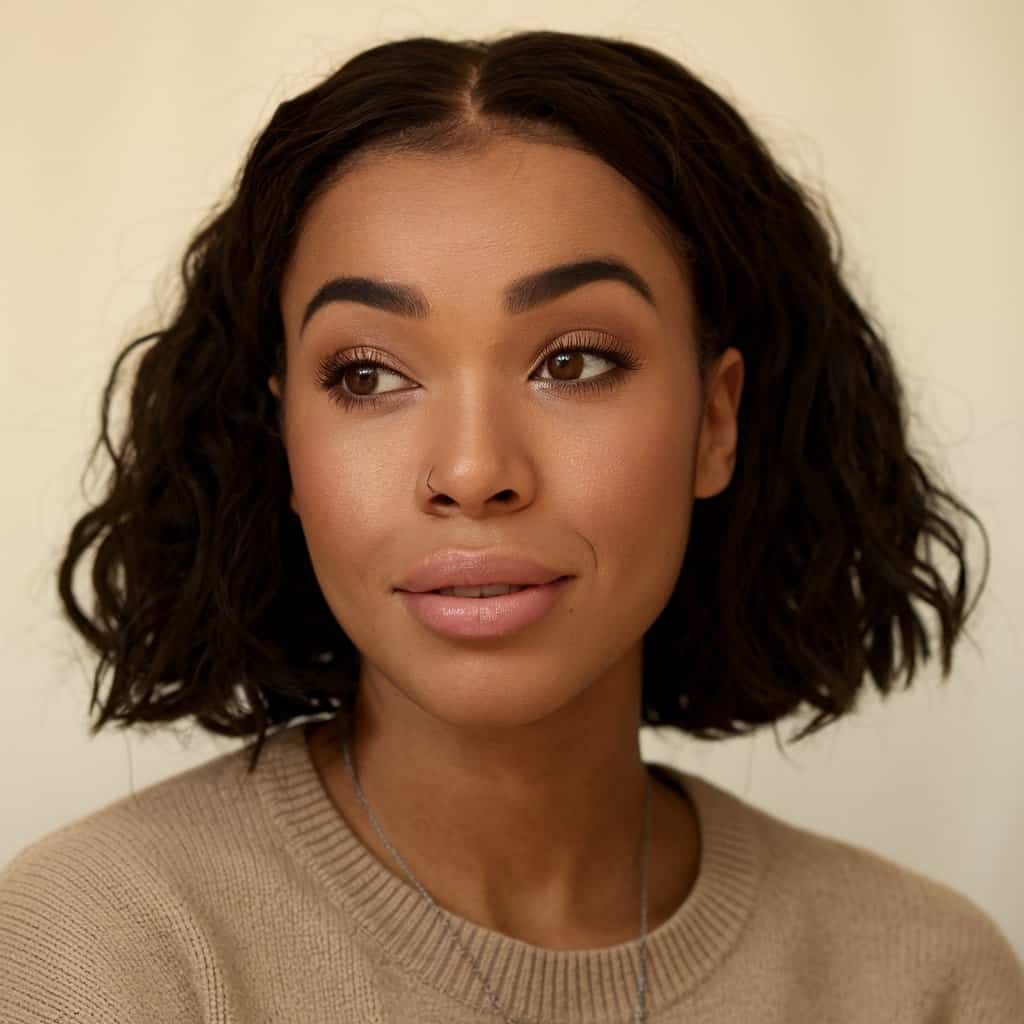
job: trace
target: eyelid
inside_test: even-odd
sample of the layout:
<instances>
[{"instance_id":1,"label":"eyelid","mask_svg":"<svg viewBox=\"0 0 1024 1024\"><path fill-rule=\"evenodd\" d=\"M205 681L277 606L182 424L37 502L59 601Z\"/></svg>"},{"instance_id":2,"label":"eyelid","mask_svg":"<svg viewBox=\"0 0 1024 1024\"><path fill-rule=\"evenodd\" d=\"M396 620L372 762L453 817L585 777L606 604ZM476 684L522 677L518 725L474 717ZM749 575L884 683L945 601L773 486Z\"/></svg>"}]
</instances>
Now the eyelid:
<instances>
[{"instance_id":1,"label":"eyelid","mask_svg":"<svg viewBox=\"0 0 1024 1024\"><path fill-rule=\"evenodd\" d=\"M531 360L531 366L564 347L591 348L606 348L626 359L639 360L639 356L628 346L616 340L615 336L600 328L576 328L568 331L562 331L541 342ZM335 350L318 362L317 367L319 371L334 367L343 358L348 365L364 361L379 363L390 372L408 376L406 372L393 365L392 357L365 344Z\"/></svg>"},{"instance_id":2,"label":"eyelid","mask_svg":"<svg viewBox=\"0 0 1024 1024\"><path fill-rule=\"evenodd\" d=\"M629 371L643 368L646 362L629 344L599 328L578 328L567 332L563 331L545 340L531 361L531 366L536 367L552 355L564 351L578 351L591 352L614 364L613 369L597 377L576 382L545 379L547 385L558 388L585 390L595 382ZM407 374L391 365L389 358L366 345L336 350L322 359L317 365L315 378L318 385L330 394L338 389L344 373L356 366L370 364L378 370L410 380ZM368 407L387 400L390 395L396 396L413 391L415 388L400 388L373 396L364 396L351 400L351 405ZM338 400L347 404L348 398Z\"/></svg>"}]
</instances>

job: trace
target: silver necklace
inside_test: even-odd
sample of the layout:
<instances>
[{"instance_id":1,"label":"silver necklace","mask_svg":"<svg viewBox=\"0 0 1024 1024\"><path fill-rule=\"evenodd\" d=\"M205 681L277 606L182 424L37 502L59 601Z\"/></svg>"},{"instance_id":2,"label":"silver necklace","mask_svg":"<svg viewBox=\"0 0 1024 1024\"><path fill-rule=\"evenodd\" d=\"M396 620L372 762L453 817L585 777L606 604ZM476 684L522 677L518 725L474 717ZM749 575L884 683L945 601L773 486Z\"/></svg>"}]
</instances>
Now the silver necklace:
<instances>
[{"instance_id":1,"label":"silver necklace","mask_svg":"<svg viewBox=\"0 0 1024 1024\"><path fill-rule=\"evenodd\" d=\"M509 1016L498 1004L493 992L482 975L476 960L465 947L436 903L417 880L384 834L363 793L350 753L347 737L342 740L343 752L358 798L366 810L377 833L403 869L421 895L441 918L452 938L468 961L474 973L486 992L493 1009L508 1024L523 1024ZM640 962L638 985L638 1002L635 1016L638 1024L645 1024L647 909L648 905L647 876L651 820L650 779L648 774L645 786L645 806L644 849L642 861L642 880Z\"/></svg>"}]
</instances>

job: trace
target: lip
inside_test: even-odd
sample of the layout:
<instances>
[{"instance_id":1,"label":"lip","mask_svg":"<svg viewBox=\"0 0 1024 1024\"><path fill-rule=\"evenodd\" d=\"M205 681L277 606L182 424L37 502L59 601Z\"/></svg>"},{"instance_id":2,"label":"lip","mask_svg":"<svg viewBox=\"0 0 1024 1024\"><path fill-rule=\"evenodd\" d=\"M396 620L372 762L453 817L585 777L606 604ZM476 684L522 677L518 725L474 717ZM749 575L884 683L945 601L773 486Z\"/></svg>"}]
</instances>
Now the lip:
<instances>
[{"instance_id":1,"label":"lip","mask_svg":"<svg viewBox=\"0 0 1024 1024\"><path fill-rule=\"evenodd\" d=\"M539 620L549 613L562 595L573 577L566 576L544 584L532 585L514 594L475 598L462 598L427 592L398 591L406 607L424 625L440 634L456 638L472 638L504 636L514 633Z\"/></svg>"},{"instance_id":2,"label":"lip","mask_svg":"<svg viewBox=\"0 0 1024 1024\"><path fill-rule=\"evenodd\" d=\"M484 586L494 584L504 584L538 586L572 574L548 566L529 556L507 551L490 551L463 549L446 549L437 551L416 566L406 578L393 589L405 592L423 593L443 588L459 586ZM494 598L456 599L457 600L490 601Z\"/></svg>"}]
</instances>

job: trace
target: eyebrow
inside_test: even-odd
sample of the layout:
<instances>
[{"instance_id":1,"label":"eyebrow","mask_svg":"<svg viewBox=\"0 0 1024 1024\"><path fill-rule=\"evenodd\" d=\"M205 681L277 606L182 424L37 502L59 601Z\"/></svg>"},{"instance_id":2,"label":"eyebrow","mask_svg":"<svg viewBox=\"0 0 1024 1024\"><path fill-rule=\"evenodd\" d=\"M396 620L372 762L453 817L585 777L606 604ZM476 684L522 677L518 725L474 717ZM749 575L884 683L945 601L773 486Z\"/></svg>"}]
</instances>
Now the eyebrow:
<instances>
[{"instance_id":1,"label":"eyebrow","mask_svg":"<svg viewBox=\"0 0 1024 1024\"><path fill-rule=\"evenodd\" d=\"M657 309L652 290L646 280L630 265L615 257L601 257L559 264L516 279L503 292L503 311L508 315L522 314L594 281L607 280L622 281ZM348 302L359 303L411 319L424 319L430 315L431 307L423 292L416 286L358 276L335 277L321 286L306 307L300 327L300 334L314 313L322 307L333 302Z\"/></svg>"}]
</instances>

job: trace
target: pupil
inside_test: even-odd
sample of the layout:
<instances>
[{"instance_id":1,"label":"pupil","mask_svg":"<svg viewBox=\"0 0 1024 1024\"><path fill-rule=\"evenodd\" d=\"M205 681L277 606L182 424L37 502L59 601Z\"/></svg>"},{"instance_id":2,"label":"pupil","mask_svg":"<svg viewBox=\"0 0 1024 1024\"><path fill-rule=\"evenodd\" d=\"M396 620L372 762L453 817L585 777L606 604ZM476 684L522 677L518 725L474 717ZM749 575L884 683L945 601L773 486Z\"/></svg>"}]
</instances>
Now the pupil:
<instances>
[{"instance_id":1,"label":"pupil","mask_svg":"<svg viewBox=\"0 0 1024 1024\"><path fill-rule=\"evenodd\" d=\"M353 389L354 393L362 395L372 392L375 381L376 370L371 367L362 367L349 372L354 373L360 385ZM359 390L365 384L365 390Z\"/></svg>"},{"instance_id":2,"label":"pupil","mask_svg":"<svg viewBox=\"0 0 1024 1024\"><path fill-rule=\"evenodd\" d=\"M582 354L577 352L562 352L553 357L557 366L561 370L566 370L570 371L569 375L566 379L572 379L571 371L581 369L574 364L582 359Z\"/></svg>"}]
</instances>

